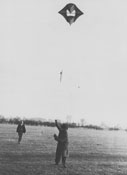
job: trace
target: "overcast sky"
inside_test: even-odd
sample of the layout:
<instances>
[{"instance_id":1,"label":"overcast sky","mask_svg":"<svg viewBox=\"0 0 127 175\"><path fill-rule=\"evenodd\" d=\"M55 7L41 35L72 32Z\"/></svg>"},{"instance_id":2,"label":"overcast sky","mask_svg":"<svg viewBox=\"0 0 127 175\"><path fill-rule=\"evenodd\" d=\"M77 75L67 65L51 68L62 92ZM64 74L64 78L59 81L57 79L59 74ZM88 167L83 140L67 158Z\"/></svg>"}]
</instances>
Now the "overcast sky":
<instances>
[{"instance_id":1,"label":"overcast sky","mask_svg":"<svg viewBox=\"0 0 127 175\"><path fill-rule=\"evenodd\" d=\"M81 118L85 118L88 123L101 124L99 123L104 122L109 125L116 125L127 126L126 118L127 118L127 0L74 0L70 2L75 4L84 14L77 19L77 21L70 26L58 12L70 1L66 0L61 1L57 0L1 0L0 3L0 114L7 117L11 116L40 117L49 119L53 119L57 118L62 120L66 120L66 116L72 116L72 121L80 121ZM63 76L60 84L60 71L63 70Z\"/></svg>"}]
</instances>

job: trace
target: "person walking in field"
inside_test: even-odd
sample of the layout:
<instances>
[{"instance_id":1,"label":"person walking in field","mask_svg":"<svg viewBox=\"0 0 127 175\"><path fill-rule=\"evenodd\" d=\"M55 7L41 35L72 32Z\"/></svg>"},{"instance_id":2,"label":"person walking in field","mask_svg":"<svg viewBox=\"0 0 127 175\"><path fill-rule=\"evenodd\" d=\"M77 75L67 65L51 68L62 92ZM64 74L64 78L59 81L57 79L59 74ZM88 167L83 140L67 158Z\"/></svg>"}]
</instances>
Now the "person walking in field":
<instances>
[{"instance_id":1,"label":"person walking in field","mask_svg":"<svg viewBox=\"0 0 127 175\"><path fill-rule=\"evenodd\" d=\"M67 129L68 131L68 125L66 124L61 124L56 121L58 120L55 120L56 127L57 127L59 131L59 135L58 136L55 134L54 133L54 138L57 142L56 154L55 159L55 164L58 165L62 157L62 163L65 168L66 168L66 159L68 155L68 143L69 145L68 138L68 134Z\"/></svg>"},{"instance_id":2,"label":"person walking in field","mask_svg":"<svg viewBox=\"0 0 127 175\"><path fill-rule=\"evenodd\" d=\"M20 122L17 127L17 130L16 130L18 134L18 142L20 145L20 143L22 139L23 133L26 133L26 130L25 125L23 121L20 121Z\"/></svg>"}]
</instances>

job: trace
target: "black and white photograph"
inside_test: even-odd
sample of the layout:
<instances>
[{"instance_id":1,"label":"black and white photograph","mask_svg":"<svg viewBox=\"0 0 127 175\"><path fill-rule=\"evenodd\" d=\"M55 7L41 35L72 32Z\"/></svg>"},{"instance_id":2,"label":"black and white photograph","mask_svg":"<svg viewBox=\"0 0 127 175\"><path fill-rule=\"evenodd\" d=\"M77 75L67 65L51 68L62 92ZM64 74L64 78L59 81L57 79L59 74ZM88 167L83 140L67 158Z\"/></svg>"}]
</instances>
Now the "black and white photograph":
<instances>
[{"instance_id":1,"label":"black and white photograph","mask_svg":"<svg viewBox=\"0 0 127 175\"><path fill-rule=\"evenodd\" d=\"M16 0L0 0L0 175L127 175L127 0Z\"/></svg>"}]
</instances>

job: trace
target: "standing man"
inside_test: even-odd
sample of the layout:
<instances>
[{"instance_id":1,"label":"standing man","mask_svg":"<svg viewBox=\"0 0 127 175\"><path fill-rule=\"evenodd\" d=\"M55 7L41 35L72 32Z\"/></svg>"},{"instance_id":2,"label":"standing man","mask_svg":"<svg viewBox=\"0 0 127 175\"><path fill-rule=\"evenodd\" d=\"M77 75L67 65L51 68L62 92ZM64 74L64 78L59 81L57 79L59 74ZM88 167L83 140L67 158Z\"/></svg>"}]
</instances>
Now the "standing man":
<instances>
[{"instance_id":1,"label":"standing man","mask_svg":"<svg viewBox=\"0 0 127 175\"><path fill-rule=\"evenodd\" d=\"M20 121L20 122L17 127L17 130L16 130L18 134L18 142L20 145L20 141L21 143L23 133L27 132L26 131L25 125L23 121Z\"/></svg>"},{"instance_id":2,"label":"standing man","mask_svg":"<svg viewBox=\"0 0 127 175\"><path fill-rule=\"evenodd\" d=\"M54 138L57 142L56 154L55 161L56 165L58 165L62 157L62 163L65 168L66 168L66 158L68 154L68 142L69 144L68 139L68 135L67 131L68 129L68 125L66 124L60 124L56 121L58 120L55 120L56 127L57 127L59 131L59 135L58 136L55 134L54 133Z\"/></svg>"}]
</instances>

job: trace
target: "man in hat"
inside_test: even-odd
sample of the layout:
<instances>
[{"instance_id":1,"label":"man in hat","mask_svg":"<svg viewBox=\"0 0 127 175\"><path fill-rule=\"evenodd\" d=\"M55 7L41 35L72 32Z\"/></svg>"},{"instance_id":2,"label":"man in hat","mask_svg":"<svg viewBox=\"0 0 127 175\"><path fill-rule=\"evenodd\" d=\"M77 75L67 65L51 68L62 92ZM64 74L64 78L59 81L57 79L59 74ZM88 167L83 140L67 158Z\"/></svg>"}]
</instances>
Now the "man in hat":
<instances>
[{"instance_id":1,"label":"man in hat","mask_svg":"<svg viewBox=\"0 0 127 175\"><path fill-rule=\"evenodd\" d=\"M55 134L54 133L54 138L57 142L56 154L55 161L56 165L58 165L62 157L62 163L65 168L66 168L66 159L68 155L68 142L69 144L68 139L68 135L67 131L68 129L68 125L66 124L60 124L56 121L58 120L55 120L56 127L57 127L59 131L59 135L58 136Z\"/></svg>"},{"instance_id":2,"label":"man in hat","mask_svg":"<svg viewBox=\"0 0 127 175\"><path fill-rule=\"evenodd\" d=\"M20 143L22 139L23 133L27 132L26 131L25 125L23 121L20 121L20 122L17 127L17 130L16 130L18 134L18 142L20 145Z\"/></svg>"}]
</instances>

